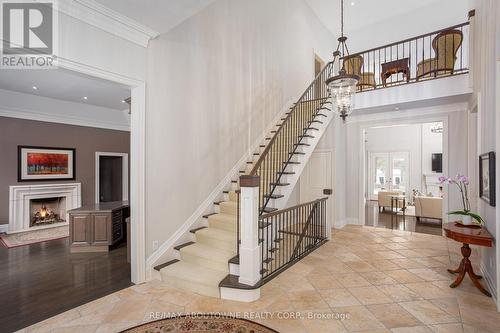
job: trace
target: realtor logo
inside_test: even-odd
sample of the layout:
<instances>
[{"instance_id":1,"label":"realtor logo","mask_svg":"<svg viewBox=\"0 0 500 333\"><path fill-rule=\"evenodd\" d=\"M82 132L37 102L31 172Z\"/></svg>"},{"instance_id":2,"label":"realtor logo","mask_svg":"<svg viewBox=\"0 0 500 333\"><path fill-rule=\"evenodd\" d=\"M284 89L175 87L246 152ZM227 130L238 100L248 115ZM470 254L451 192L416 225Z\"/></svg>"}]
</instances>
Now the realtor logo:
<instances>
[{"instance_id":1,"label":"realtor logo","mask_svg":"<svg viewBox=\"0 0 500 333\"><path fill-rule=\"evenodd\" d=\"M55 66L53 57L54 51L56 26L55 22L56 15L54 9L54 1L48 0L44 2L5 0L2 3L2 54L1 67L6 68L16 68L27 69L46 68Z\"/></svg>"}]
</instances>

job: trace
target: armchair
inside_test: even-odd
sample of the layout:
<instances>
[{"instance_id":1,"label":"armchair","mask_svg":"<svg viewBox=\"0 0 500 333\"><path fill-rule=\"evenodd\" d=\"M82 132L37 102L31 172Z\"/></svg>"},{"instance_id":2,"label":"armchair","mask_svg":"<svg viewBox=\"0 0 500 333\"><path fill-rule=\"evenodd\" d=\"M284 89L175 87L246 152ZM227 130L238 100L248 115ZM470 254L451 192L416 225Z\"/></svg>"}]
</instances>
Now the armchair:
<instances>
[{"instance_id":1,"label":"armchair","mask_svg":"<svg viewBox=\"0 0 500 333\"><path fill-rule=\"evenodd\" d=\"M433 39L432 44L436 57L430 59L426 59L417 64L417 72L416 79L435 77L448 74L453 74L455 63L457 58L456 54L462 43L463 39L463 35L460 30L450 29L452 30L447 30L440 33Z\"/></svg>"},{"instance_id":2,"label":"armchair","mask_svg":"<svg viewBox=\"0 0 500 333\"><path fill-rule=\"evenodd\" d=\"M358 90L373 89L376 87L375 74L371 72L362 72L363 66L364 64L362 55L354 55L344 58L343 63L343 68L347 74L351 74L358 75L360 79L357 85Z\"/></svg>"}]
</instances>

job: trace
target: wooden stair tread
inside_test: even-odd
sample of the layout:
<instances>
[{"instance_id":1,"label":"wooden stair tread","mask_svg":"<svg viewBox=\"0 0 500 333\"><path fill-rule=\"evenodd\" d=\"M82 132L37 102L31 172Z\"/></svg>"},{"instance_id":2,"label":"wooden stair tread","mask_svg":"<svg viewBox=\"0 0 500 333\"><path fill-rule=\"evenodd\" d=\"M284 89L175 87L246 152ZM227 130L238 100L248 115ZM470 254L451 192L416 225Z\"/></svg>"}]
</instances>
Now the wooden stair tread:
<instances>
[{"instance_id":1,"label":"wooden stair tread","mask_svg":"<svg viewBox=\"0 0 500 333\"><path fill-rule=\"evenodd\" d=\"M239 255L237 255L235 256L229 260L229 263L234 264L239 264Z\"/></svg>"},{"instance_id":2,"label":"wooden stair tread","mask_svg":"<svg viewBox=\"0 0 500 333\"><path fill-rule=\"evenodd\" d=\"M204 226L202 227L201 227L190 230L190 232L194 234L198 231L204 229L208 228Z\"/></svg>"},{"instance_id":3,"label":"wooden stair tread","mask_svg":"<svg viewBox=\"0 0 500 333\"><path fill-rule=\"evenodd\" d=\"M244 284L239 283L239 276L229 274L220 282L219 287L224 288L238 289L245 290L251 290L256 289L261 287L261 282L259 281L256 285L252 286Z\"/></svg>"},{"instance_id":4,"label":"wooden stair tread","mask_svg":"<svg viewBox=\"0 0 500 333\"><path fill-rule=\"evenodd\" d=\"M163 268L173 264L180 261L181 260L175 259L173 260L172 260L166 263L159 265L156 266L155 265L154 270L159 271Z\"/></svg>"},{"instance_id":5,"label":"wooden stair tread","mask_svg":"<svg viewBox=\"0 0 500 333\"><path fill-rule=\"evenodd\" d=\"M277 208L269 207L265 207L262 211L266 213L270 213L278 210Z\"/></svg>"},{"instance_id":6,"label":"wooden stair tread","mask_svg":"<svg viewBox=\"0 0 500 333\"><path fill-rule=\"evenodd\" d=\"M274 194L270 195L264 195L265 198L276 199L278 199L284 197L284 195L278 194Z\"/></svg>"},{"instance_id":7,"label":"wooden stair tread","mask_svg":"<svg viewBox=\"0 0 500 333\"><path fill-rule=\"evenodd\" d=\"M185 247L195 244L197 243L193 242L188 242L183 244L182 244L174 247L174 249L178 251Z\"/></svg>"},{"instance_id":8,"label":"wooden stair tread","mask_svg":"<svg viewBox=\"0 0 500 333\"><path fill-rule=\"evenodd\" d=\"M218 214L214 212L215 213L211 213L204 215L203 214L203 218L207 218L213 215Z\"/></svg>"},{"instance_id":9,"label":"wooden stair tread","mask_svg":"<svg viewBox=\"0 0 500 333\"><path fill-rule=\"evenodd\" d=\"M273 183L275 182L269 184L272 186L288 186L291 184L289 183L280 183L282 182L278 183Z\"/></svg>"}]
</instances>

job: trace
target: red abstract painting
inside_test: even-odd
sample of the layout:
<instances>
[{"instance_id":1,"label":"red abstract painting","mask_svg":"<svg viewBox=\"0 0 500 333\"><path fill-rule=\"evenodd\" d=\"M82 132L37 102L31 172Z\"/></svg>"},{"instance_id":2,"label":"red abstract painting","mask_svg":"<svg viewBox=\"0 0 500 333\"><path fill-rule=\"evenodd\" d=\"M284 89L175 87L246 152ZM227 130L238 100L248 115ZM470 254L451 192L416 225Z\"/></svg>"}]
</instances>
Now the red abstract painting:
<instances>
[{"instance_id":1,"label":"red abstract painting","mask_svg":"<svg viewBox=\"0 0 500 333\"><path fill-rule=\"evenodd\" d=\"M67 175L69 171L69 162L68 154L44 153L35 153L27 152L27 171L28 175Z\"/></svg>"}]
</instances>

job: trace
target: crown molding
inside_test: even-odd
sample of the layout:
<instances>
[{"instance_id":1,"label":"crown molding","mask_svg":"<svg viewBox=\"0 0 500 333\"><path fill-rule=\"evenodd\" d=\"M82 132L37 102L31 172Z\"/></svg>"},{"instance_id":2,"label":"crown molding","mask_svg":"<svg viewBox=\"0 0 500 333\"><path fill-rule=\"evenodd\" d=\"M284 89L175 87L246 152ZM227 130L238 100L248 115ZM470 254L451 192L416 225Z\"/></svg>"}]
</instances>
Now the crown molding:
<instances>
[{"instance_id":1,"label":"crown molding","mask_svg":"<svg viewBox=\"0 0 500 333\"><path fill-rule=\"evenodd\" d=\"M143 47L147 47L150 39L157 37L159 33L148 27L141 24L134 20L111 9L100 4L93 0L64 0L58 2L56 8L60 12L119 37L134 43Z\"/></svg>"},{"instance_id":2,"label":"crown molding","mask_svg":"<svg viewBox=\"0 0 500 333\"><path fill-rule=\"evenodd\" d=\"M86 118L80 117L62 116L59 114L53 114L31 110L1 106L0 107L0 117L4 117L21 119L62 124L88 127L124 131L130 131L130 126L127 124L121 124L114 122L107 122L100 120Z\"/></svg>"},{"instance_id":3,"label":"crown molding","mask_svg":"<svg viewBox=\"0 0 500 333\"><path fill-rule=\"evenodd\" d=\"M379 121L392 121L398 119L408 119L421 118L429 116L431 117L438 115L448 114L456 112L467 112L469 108L467 102L460 102L458 103L453 103L435 106L416 108L412 108L396 111L389 111L355 115L355 111L348 119L347 124L357 124L367 122L373 123Z\"/></svg>"}]
</instances>

